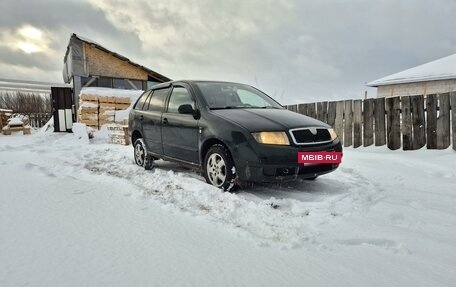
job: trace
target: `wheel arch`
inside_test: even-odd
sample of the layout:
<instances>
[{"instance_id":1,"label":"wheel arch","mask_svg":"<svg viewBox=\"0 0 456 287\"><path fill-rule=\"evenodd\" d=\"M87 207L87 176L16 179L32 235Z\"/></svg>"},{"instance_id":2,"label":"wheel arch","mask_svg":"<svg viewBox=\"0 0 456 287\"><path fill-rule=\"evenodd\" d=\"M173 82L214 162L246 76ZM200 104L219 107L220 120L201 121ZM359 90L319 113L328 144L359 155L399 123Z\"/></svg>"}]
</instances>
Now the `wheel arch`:
<instances>
[{"instance_id":1,"label":"wheel arch","mask_svg":"<svg viewBox=\"0 0 456 287\"><path fill-rule=\"evenodd\" d=\"M138 138L143 138L142 134L137 130L136 130L134 131L133 132L131 137L131 141L133 145Z\"/></svg>"},{"instance_id":2,"label":"wheel arch","mask_svg":"<svg viewBox=\"0 0 456 287\"><path fill-rule=\"evenodd\" d=\"M208 151L209 150L211 146L218 144L224 146L233 160L233 156L231 151L227 144L226 144L222 141L220 139L214 138L209 138L211 139L207 139L202 145L200 151L200 162L202 167L204 164L204 160Z\"/></svg>"}]
</instances>

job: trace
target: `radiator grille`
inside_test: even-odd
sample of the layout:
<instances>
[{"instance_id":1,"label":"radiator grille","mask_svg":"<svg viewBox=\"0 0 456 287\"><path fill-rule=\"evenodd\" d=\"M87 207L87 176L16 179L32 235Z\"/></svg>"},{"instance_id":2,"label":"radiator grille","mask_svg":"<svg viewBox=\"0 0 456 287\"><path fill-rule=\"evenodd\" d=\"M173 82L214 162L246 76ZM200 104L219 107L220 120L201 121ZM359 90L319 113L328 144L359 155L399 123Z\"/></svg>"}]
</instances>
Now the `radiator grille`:
<instances>
[{"instance_id":1,"label":"radiator grille","mask_svg":"<svg viewBox=\"0 0 456 287\"><path fill-rule=\"evenodd\" d=\"M300 145L325 144L324 143L331 142L331 136L327 128L299 128L290 130L290 133L295 144Z\"/></svg>"}]
</instances>

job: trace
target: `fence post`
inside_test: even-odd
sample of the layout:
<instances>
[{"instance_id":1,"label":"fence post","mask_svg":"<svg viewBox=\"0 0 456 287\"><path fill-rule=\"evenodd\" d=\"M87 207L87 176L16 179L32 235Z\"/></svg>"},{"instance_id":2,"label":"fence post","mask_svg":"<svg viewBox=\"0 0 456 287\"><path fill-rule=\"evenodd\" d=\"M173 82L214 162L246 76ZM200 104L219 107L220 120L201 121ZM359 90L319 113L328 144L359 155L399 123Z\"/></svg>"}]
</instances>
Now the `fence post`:
<instances>
[{"instance_id":1,"label":"fence post","mask_svg":"<svg viewBox=\"0 0 456 287\"><path fill-rule=\"evenodd\" d=\"M374 141L373 134L373 125L374 121L373 106L373 99L366 99L364 100L363 109L363 119L364 117L363 126L363 134L364 140L363 142L365 147L372 145Z\"/></svg>"},{"instance_id":2,"label":"fence post","mask_svg":"<svg viewBox=\"0 0 456 287\"><path fill-rule=\"evenodd\" d=\"M412 127L412 121L411 110L410 97L406 96L402 96L404 97L401 97L401 102L402 124L402 140L403 150L412 150L413 148Z\"/></svg>"},{"instance_id":3,"label":"fence post","mask_svg":"<svg viewBox=\"0 0 456 287\"><path fill-rule=\"evenodd\" d=\"M308 104L307 105L307 116L314 118L316 118L316 104L314 103L310 103Z\"/></svg>"},{"instance_id":4,"label":"fence post","mask_svg":"<svg viewBox=\"0 0 456 287\"><path fill-rule=\"evenodd\" d=\"M328 102L328 109L327 120L327 124L331 126L332 127L334 127L335 123L336 113L336 102Z\"/></svg>"},{"instance_id":5,"label":"fence post","mask_svg":"<svg viewBox=\"0 0 456 287\"><path fill-rule=\"evenodd\" d=\"M436 125L437 139L437 149L447 149L450 145L450 102L449 93L438 94L439 109L437 121Z\"/></svg>"},{"instance_id":6,"label":"fence post","mask_svg":"<svg viewBox=\"0 0 456 287\"><path fill-rule=\"evenodd\" d=\"M336 103L336 116L335 120L334 129L337 135L338 135L342 145L344 141L344 113L345 101L339 101L337 102Z\"/></svg>"},{"instance_id":7,"label":"fence post","mask_svg":"<svg viewBox=\"0 0 456 287\"><path fill-rule=\"evenodd\" d=\"M389 149L394 150L401 148L400 116L400 97L391 97L386 99L387 123L387 145Z\"/></svg>"},{"instance_id":8,"label":"fence post","mask_svg":"<svg viewBox=\"0 0 456 287\"><path fill-rule=\"evenodd\" d=\"M426 124L425 120L424 101L424 95L420 95L416 96L410 96L413 127L412 131L413 133L412 140L413 138L413 150L420 149L426 145Z\"/></svg>"},{"instance_id":9,"label":"fence post","mask_svg":"<svg viewBox=\"0 0 456 287\"><path fill-rule=\"evenodd\" d=\"M362 100L354 100L353 103L353 124L354 128L353 133L353 147L356 148L362 145Z\"/></svg>"},{"instance_id":10,"label":"fence post","mask_svg":"<svg viewBox=\"0 0 456 287\"><path fill-rule=\"evenodd\" d=\"M453 139L452 141L453 149L456 150L456 92L452 92L450 93L451 103L452 122L452 135Z\"/></svg>"},{"instance_id":11,"label":"fence post","mask_svg":"<svg viewBox=\"0 0 456 287\"><path fill-rule=\"evenodd\" d=\"M352 145L353 139L353 123L352 125L353 119L353 115L352 100L347 100L345 101L344 122L344 146L347 147Z\"/></svg>"},{"instance_id":12,"label":"fence post","mask_svg":"<svg viewBox=\"0 0 456 287\"><path fill-rule=\"evenodd\" d=\"M382 146L386 144L386 137L385 116L385 98L378 98L374 100L374 125L375 131L374 129L375 137L375 146Z\"/></svg>"},{"instance_id":13,"label":"fence post","mask_svg":"<svg viewBox=\"0 0 456 287\"><path fill-rule=\"evenodd\" d=\"M323 122L327 123L327 116L328 102L318 102L317 105L317 119Z\"/></svg>"},{"instance_id":14,"label":"fence post","mask_svg":"<svg viewBox=\"0 0 456 287\"><path fill-rule=\"evenodd\" d=\"M427 148L430 149L436 149L437 147L437 131L436 133L437 125L437 95L433 94L429 95L427 95L426 102L426 106L427 134Z\"/></svg>"},{"instance_id":15,"label":"fence post","mask_svg":"<svg viewBox=\"0 0 456 287\"><path fill-rule=\"evenodd\" d=\"M307 115L307 104L301 104L297 105L297 112L304 115Z\"/></svg>"}]
</instances>

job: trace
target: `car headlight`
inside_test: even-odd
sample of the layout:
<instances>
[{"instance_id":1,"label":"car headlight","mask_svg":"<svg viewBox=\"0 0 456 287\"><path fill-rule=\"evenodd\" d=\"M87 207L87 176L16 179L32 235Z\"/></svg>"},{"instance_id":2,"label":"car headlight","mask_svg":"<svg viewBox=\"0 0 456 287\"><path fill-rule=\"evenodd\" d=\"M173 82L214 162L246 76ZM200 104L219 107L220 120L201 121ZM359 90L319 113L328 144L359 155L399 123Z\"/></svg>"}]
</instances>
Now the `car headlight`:
<instances>
[{"instance_id":1,"label":"car headlight","mask_svg":"<svg viewBox=\"0 0 456 287\"><path fill-rule=\"evenodd\" d=\"M290 145L288 138L288 137L285 132L260 132L256 133L252 133L252 135L258 143L266 144L279 145Z\"/></svg>"},{"instance_id":2,"label":"car headlight","mask_svg":"<svg viewBox=\"0 0 456 287\"><path fill-rule=\"evenodd\" d=\"M331 140L335 140L337 137L337 135L335 131L333 130L335 129L329 128L328 127L328 131L331 137Z\"/></svg>"}]
</instances>

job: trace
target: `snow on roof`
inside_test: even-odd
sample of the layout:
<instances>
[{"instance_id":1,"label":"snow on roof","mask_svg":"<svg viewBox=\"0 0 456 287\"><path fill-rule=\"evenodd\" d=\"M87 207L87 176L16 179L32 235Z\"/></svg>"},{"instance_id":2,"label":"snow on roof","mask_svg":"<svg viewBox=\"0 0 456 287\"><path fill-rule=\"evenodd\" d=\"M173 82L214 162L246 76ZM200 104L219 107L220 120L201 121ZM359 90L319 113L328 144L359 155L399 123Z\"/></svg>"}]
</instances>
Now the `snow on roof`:
<instances>
[{"instance_id":1,"label":"snow on roof","mask_svg":"<svg viewBox=\"0 0 456 287\"><path fill-rule=\"evenodd\" d=\"M366 84L367 86L376 87L385 85L405 83L418 82L424 81L439 80L452 79L456 78L456 54L454 54L449 56L408 69L373 81Z\"/></svg>"}]
</instances>

